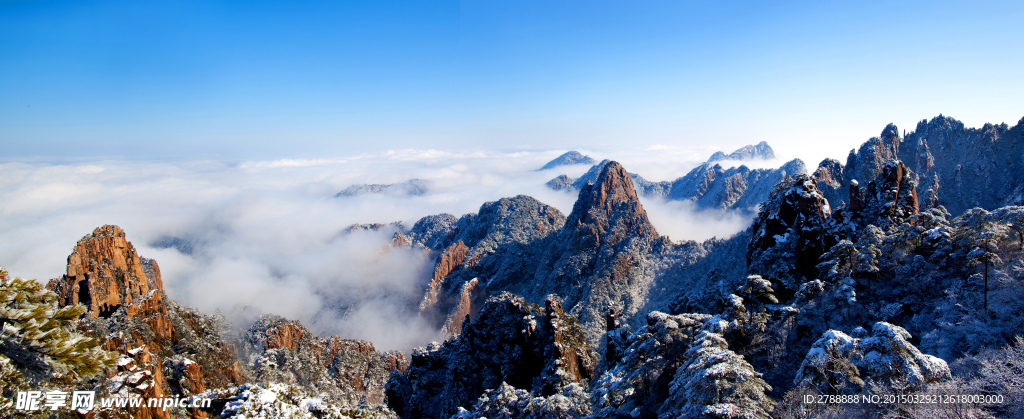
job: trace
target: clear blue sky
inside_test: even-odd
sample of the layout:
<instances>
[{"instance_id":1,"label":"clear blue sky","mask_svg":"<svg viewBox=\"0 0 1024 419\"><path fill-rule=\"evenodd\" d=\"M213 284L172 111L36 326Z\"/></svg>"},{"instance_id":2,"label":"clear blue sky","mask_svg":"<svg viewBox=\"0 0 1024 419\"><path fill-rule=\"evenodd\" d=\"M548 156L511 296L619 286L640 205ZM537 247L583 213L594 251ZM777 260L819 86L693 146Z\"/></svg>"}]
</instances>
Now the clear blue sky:
<instances>
[{"instance_id":1,"label":"clear blue sky","mask_svg":"<svg viewBox=\"0 0 1024 419\"><path fill-rule=\"evenodd\" d=\"M0 1L0 158L48 157L207 158L264 158L348 155L397 148L588 148L722 143L726 148L766 140L787 155L817 152L845 158L845 151L879 132L889 121L909 130L918 120L942 113L963 120L969 127L988 122L1015 124L1024 113L1024 2L863 2L617 1L365 1L361 2L257 1Z\"/></svg>"}]
</instances>

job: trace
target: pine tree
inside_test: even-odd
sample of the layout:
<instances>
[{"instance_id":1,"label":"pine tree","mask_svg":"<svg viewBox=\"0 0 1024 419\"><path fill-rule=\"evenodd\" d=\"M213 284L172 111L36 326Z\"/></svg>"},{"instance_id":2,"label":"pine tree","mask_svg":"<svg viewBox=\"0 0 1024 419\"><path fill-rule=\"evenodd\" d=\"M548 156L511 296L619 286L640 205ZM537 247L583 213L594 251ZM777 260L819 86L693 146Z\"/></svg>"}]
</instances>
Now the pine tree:
<instances>
[{"instance_id":1,"label":"pine tree","mask_svg":"<svg viewBox=\"0 0 1024 419\"><path fill-rule=\"evenodd\" d=\"M3 355L22 367L27 367L27 363L43 362L59 374L82 378L94 375L115 365L116 355L102 349L98 340L74 332L73 327L76 320L85 310L85 306L79 305L58 308L56 295L35 281L18 278L9 278L7 271L0 267L0 335L4 349Z\"/></svg>"},{"instance_id":2,"label":"pine tree","mask_svg":"<svg viewBox=\"0 0 1024 419\"><path fill-rule=\"evenodd\" d=\"M776 403L765 394L772 389L745 359L728 348L728 343L718 334L704 330L684 356L688 360L678 368L675 379L670 383L669 396L662 407L658 417L715 418L770 418L770 412Z\"/></svg>"}]
</instances>

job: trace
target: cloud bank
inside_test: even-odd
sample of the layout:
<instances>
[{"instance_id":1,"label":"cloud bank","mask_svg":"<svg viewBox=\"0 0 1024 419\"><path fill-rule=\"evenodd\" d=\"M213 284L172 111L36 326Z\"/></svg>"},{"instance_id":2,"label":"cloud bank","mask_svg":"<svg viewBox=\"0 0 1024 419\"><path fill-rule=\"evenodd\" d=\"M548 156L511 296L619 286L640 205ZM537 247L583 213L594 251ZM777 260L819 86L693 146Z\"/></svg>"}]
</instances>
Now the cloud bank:
<instances>
[{"instance_id":1,"label":"cloud bank","mask_svg":"<svg viewBox=\"0 0 1024 419\"><path fill-rule=\"evenodd\" d=\"M102 161L65 164L15 162L0 164L0 263L15 275L44 281L63 274L66 260L77 240L102 224L121 225L141 255L156 259L161 267L167 292L175 300L211 313L218 309L241 328L263 313L273 313L301 321L318 334L370 340L379 348L406 350L438 338L437 332L416 316L416 309L434 261L425 252L388 247L393 230L346 232L352 224L403 222L409 226L422 216L446 212L458 215L477 211L484 202L525 193L568 213L576 194L552 191L543 184L559 173L579 176L589 168L574 165L540 172L533 171L565 150L518 152L484 151L461 153L433 150L398 150L336 159L288 159L246 162L191 161L175 162ZM749 224L749 215L697 213L686 203L644 202L658 231L678 240L729 236ZM610 156L645 177L675 179L703 160L679 149L657 149L586 153L598 159ZM354 184L389 184L416 178L430 180L431 190L420 196L363 195L336 199L334 194Z\"/></svg>"}]
</instances>

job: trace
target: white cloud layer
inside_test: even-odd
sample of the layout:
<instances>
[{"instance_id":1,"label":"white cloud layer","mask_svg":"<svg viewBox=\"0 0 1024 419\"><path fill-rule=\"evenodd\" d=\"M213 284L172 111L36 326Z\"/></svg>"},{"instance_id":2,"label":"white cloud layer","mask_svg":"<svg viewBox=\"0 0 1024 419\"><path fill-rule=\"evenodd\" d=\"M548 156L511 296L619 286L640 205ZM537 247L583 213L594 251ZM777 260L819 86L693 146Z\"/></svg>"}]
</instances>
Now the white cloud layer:
<instances>
[{"instance_id":1,"label":"white cloud layer","mask_svg":"<svg viewBox=\"0 0 1024 419\"><path fill-rule=\"evenodd\" d=\"M303 321L317 334L372 340L379 349L407 349L437 339L437 333L416 317L415 310L433 262L424 252L389 248L391 231L343 233L352 224L403 221L409 226L422 216L446 212L458 215L477 211L484 202L525 193L568 213L576 195L548 190L543 183L562 172L576 177L588 169L582 165L538 172L534 170L563 151L457 153L434 150L396 150L347 158L230 163L211 161L187 162L100 161L66 164L12 162L0 165L0 264L15 275L44 281L64 273L66 259L77 240L102 224L121 225L141 255L158 260L170 298L208 312L220 310L241 327L265 312ZM680 203L644 202L657 229L677 240L728 236L749 224L750 218L733 214L695 213L689 205ZM624 150L609 152L628 169L656 181L680 177L710 154L700 150L701 157L685 150L659 148L651 150ZM401 182L415 177L432 182L428 194L412 197L373 195L334 199L334 194L352 184ZM193 244L192 253L154 246L161 238L175 237ZM585 152L599 160L607 156L596 152Z\"/></svg>"}]
</instances>

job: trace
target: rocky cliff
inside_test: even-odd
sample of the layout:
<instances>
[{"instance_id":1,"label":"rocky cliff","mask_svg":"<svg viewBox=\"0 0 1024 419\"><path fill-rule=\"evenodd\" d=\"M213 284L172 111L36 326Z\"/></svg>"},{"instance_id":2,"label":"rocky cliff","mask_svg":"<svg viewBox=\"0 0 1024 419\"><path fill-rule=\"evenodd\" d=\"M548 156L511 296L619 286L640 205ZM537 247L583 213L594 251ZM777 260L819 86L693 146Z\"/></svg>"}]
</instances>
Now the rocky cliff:
<instances>
[{"instance_id":1,"label":"rocky cliff","mask_svg":"<svg viewBox=\"0 0 1024 419\"><path fill-rule=\"evenodd\" d=\"M388 404L403 418L428 418L449 417L461 411L471 411L479 407L477 401L486 392L506 385L526 392L525 402L534 397L551 397L574 388L583 389L593 376L598 357L584 339L583 332L573 317L566 315L556 297L546 298L544 308L530 304L521 298L505 293L488 300L481 309L479 315L465 323L457 337L414 352L409 367L404 373L394 376L388 386Z\"/></svg>"},{"instance_id":2,"label":"rocky cliff","mask_svg":"<svg viewBox=\"0 0 1024 419\"><path fill-rule=\"evenodd\" d=\"M119 353L130 362L124 363L106 379L111 383L120 383L107 387L114 395L127 396L135 394L151 398L173 395L188 396L210 388L243 383L247 379L242 365L238 362L233 345L221 336L226 327L221 320L175 304L167 299L156 261L140 258L120 227L107 225L98 228L80 240L68 258L67 274L50 282L47 286L57 293L62 305L82 304L89 308L83 326L103 340L105 348ZM169 417L168 410L141 407L131 409L134 417ZM188 413L194 417L207 417L209 412L194 410Z\"/></svg>"},{"instance_id":3,"label":"rocky cliff","mask_svg":"<svg viewBox=\"0 0 1024 419\"><path fill-rule=\"evenodd\" d=\"M220 417L225 402L239 397L233 389L242 384L267 386L292 385L325 399L334 408L348 411L389 415L384 398L384 387L392 371L402 371L408 363L400 352L377 352L370 342L330 338L317 338L299 323L272 316L261 318L238 341L224 318L207 315L169 300L164 292L159 267L154 260L141 258L120 227L107 225L99 228L79 241L68 260L67 274L50 282L47 286L57 293L61 305L82 304L88 308L79 328L101 339L105 349L119 353L122 359L115 371L109 371L101 381L103 391L97 397L141 397L146 398L203 396L219 401L210 409L169 409L142 407L128 408L130 417L149 418L192 417ZM97 409L97 417L118 417L126 412L115 409Z\"/></svg>"},{"instance_id":4,"label":"rocky cliff","mask_svg":"<svg viewBox=\"0 0 1024 419\"><path fill-rule=\"evenodd\" d=\"M392 371L403 371L407 364L405 356L399 351L377 352L371 342L357 340L341 339L337 337L321 338L315 336L299 323L276 316L269 315L261 318L248 329L244 336L244 350L251 365L253 382L265 385L274 383L293 385L319 395L336 406L346 408L357 408L368 411L386 412L384 392L385 385Z\"/></svg>"},{"instance_id":5,"label":"rocky cliff","mask_svg":"<svg viewBox=\"0 0 1024 419\"><path fill-rule=\"evenodd\" d=\"M447 214L425 217L417 222L408 233L409 240L434 250L437 254L433 273L420 306L420 313L440 327L445 324L461 323L465 315L475 313L496 279L510 279L529 265L533 247L538 241L561 229L566 219L561 212L530 197L522 195L483 204L478 213L465 215L459 219ZM448 327L449 333L458 334L459 328ZM478 278L476 285L466 288L466 284Z\"/></svg>"},{"instance_id":6,"label":"rocky cliff","mask_svg":"<svg viewBox=\"0 0 1024 419\"><path fill-rule=\"evenodd\" d=\"M140 297L148 296L150 290L163 289L162 280L159 275L159 269L154 262L150 262L152 276L147 276L146 270L135 249L125 238L125 233L120 227L107 225L95 229L92 234L80 240L67 260L66 274L59 280L50 282L49 287L56 292L63 305L71 305L80 303L86 306L90 318L108 317L116 310Z\"/></svg>"},{"instance_id":7,"label":"rocky cliff","mask_svg":"<svg viewBox=\"0 0 1024 419\"><path fill-rule=\"evenodd\" d=\"M899 160L913 173L916 193L925 209L941 205L956 216L973 207L992 209L1002 206L1020 203L1024 173L1024 118L1014 126L987 124L980 128L965 128L963 122L941 115L930 120L921 120L915 130L902 136L896 125L888 124L879 136L870 139L856 150L851 150L842 172L840 183L829 189L822 188L825 195L835 202L843 201L850 202L849 189L853 181L866 182L880 175L888 161ZM825 170L831 179L838 180L834 161L826 160L819 167L819 171Z\"/></svg>"},{"instance_id":8,"label":"rocky cliff","mask_svg":"<svg viewBox=\"0 0 1024 419\"><path fill-rule=\"evenodd\" d=\"M556 293L565 299L565 304L573 309L587 329L589 338L594 341L603 328L604 310L611 303L631 316L641 307L651 282L642 273L644 263L650 254L662 251L669 243L657 234L639 200L630 176L620 164L610 161L604 167L596 182L583 187L563 229L536 248L538 252L530 269L529 282L502 281L507 290L537 299L540 294Z\"/></svg>"},{"instance_id":9,"label":"rocky cliff","mask_svg":"<svg viewBox=\"0 0 1024 419\"><path fill-rule=\"evenodd\" d=\"M411 239L438 252L435 270L421 305L421 313L434 317L438 325L461 323L466 314L472 315L487 294L509 291L538 303L548 294L558 294L581 320L591 341L596 341L603 329L601 309L610 303L622 308L630 315L635 314L644 303L650 284L642 272L649 253L662 251L669 242L657 234L640 202L630 176L619 163L610 162L604 165L595 183L584 185L568 218L558 211L531 198L522 196L485 204L479 213L467 215L453 222L454 217L442 215L422 218L408 234ZM457 334L457 328L447 327L448 333ZM476 284L467 289L465 284L477 279Z\"/></svg>"}]
</instances>

